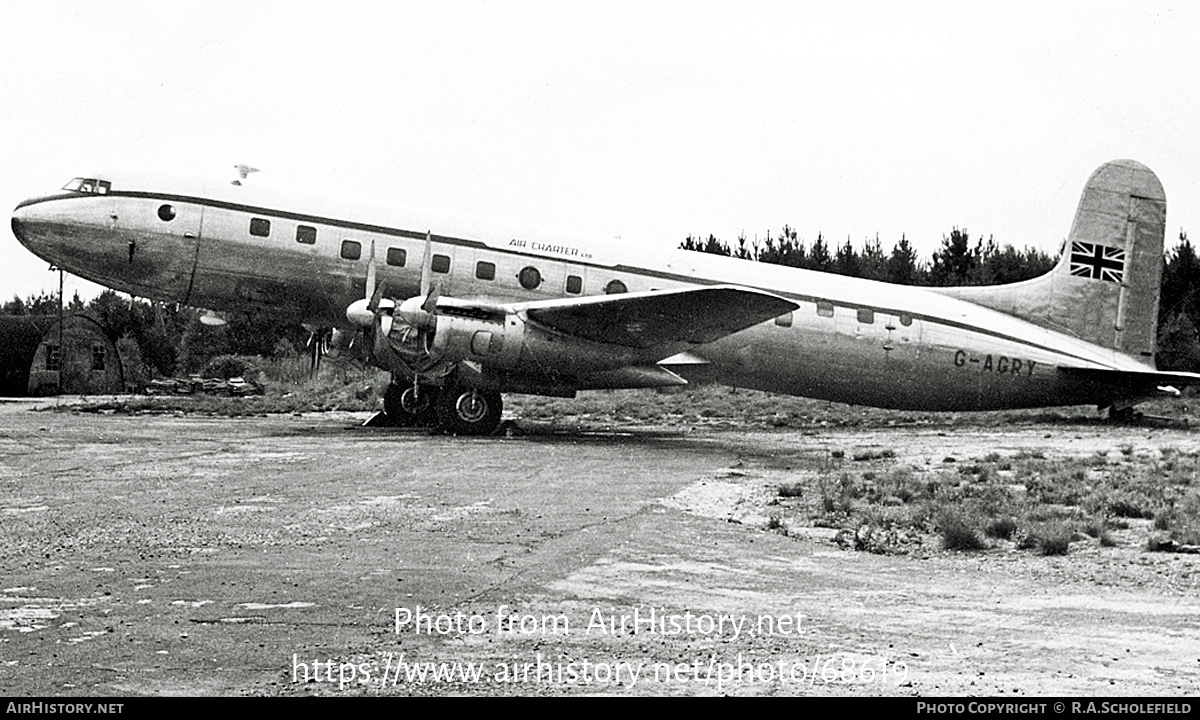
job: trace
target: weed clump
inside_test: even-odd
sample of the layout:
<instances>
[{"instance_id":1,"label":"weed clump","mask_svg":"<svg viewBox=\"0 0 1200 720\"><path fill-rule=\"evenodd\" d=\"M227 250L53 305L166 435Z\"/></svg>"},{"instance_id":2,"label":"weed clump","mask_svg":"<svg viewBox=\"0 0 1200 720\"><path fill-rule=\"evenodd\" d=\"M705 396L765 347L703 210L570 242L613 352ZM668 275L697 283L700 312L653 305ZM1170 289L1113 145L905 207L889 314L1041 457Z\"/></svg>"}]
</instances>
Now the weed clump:
<instances>
[{"instance_id":1,"label":"weed clump","mask_svg":"<svg viewBox=\"0 0 1200 720\"><path fill-rule=\"evenodd\" d=\"M1074 533L1070 526L1059 520L1050 520L1036 523L1019 536L1017 543L1018 549L1029 550L1035 550L1040 554L1046 556L1066 555Z\"/></svg>"},{"instance_id":2,"label":"weed clump","mask_svg":"<svg viewBox=\"0 0 1200 720\"><path fill-rule=\"evenodd\" d=\"M895 457L895 451L890 449L883 450L870 450L853 454L852 459L860 462L881 459L890 459Z\"/></svg>"},{"instance_id":3,"label":"weed clump","mask_svg":"<svg viewBox=\"0 0 1200 720\"><path fill-rule=\"evenodd\" d=\"M986 536L994 539L1011 540L1016 534L1019 526L1016 517L1001 517L989 521L984 530Z\"/></svg>"},{"instance_id":4,"label":"weed clump","mask_svg":"<svg viewBox=\"0 0 1200 720\"><path fill-rule=\"evenodd\" d=\"M1052 526L1047 528L1038 536L1037 549L1042 556L1058 556L1067 554L1073 533L1064 526Z\"/></svg>"},{"instance_id":5,"label":"weed clump","mask_svg":"<svg viewBox=\"0 0 1200 720\"><path fill-rule=\"evenodd\" d=\"M777 496L783 498L795 498L802 497L804 486L800 483L790 483L788 484L782 484L777 487Z\"/></svg>"},{"instance_id":6,"label":"weed clump","mask_svg":"<svg viewBox=\"0 0 1200 720\"><path fill-rule=\"evenodd\" d=\"M958 512L946 510L940 515L937 522L944 549L958 551L973 551L986 549L987 545L980 536L972 519Z\"/></svg>"},{"instance_id":7,"label":"weed clump","mask_svg":"<svg viewBox=\"0 0 1200 720\"><path fill-rule=\"evenodd\" d=\"M766 526L767 531L775 532L786 537L790 535L787 527L780 516L772 514L768 519Z\"/></svg>"}]
</instances>

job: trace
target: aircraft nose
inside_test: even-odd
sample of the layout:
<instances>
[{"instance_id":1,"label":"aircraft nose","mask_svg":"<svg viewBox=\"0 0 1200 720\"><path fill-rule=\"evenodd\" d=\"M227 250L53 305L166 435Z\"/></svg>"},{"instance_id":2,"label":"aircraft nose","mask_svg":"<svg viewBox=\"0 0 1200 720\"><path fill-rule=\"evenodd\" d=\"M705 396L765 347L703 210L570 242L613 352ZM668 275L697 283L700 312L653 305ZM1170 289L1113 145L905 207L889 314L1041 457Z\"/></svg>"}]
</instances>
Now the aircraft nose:
<instances>
[{"instance_id":1,"label":"aircraft nose","mask_svg":"<svg viewBox=\"0 0 1200 720\"><path fill-rule=\"evenodd\" d=\"M13 211L11 218L12 233L25 248L42 258L48 260L60 243L56 233L56 225L59 218L52 209L47 207L48 203L44 197L34 197L20 203Z\"/></svg>"},{"instance_id":2,"label":"aircraft nose","mask_svg":"<svg viewBox=\"0 0 1200 720\"><path fill-rule=\"evenodd\" d=\"M26 210L24 206L18 206L14 211L11 220L12 231L14 235L23 245L27 245L25 231L25 226L27 221L26 216Z\"/></svg>"}]
</instances>

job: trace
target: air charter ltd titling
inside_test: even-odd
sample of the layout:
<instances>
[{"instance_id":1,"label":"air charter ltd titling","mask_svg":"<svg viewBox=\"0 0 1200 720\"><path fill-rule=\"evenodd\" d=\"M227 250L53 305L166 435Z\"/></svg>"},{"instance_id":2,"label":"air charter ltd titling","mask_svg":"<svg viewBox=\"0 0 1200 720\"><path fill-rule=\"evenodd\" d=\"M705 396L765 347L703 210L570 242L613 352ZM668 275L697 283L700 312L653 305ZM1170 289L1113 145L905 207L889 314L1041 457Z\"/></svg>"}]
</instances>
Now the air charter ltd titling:
<instances>
[{"instance_id":1,"label":"air charter ltd titling","mask_svg":"<svg viewBox=\"0 0 1200 720\"><path fill-rule=\"evenodd\" d=\"M505 605L501 605L491 614L465 613L430 613L419 606L414 609L399 607L394 609L394 634L409 633L431 635L533 635L578 633L596 635L648 634L667 635L716 635L736 639L745 633L763 636L802 635L802 613L779 615L712 614L685 612L669 612L664 608L633 608L626 613L604 612L598 608L593 609L584 628L571 627L570 618L565 615L543 615L521 614Z\"/></svg>"}]
</instances>

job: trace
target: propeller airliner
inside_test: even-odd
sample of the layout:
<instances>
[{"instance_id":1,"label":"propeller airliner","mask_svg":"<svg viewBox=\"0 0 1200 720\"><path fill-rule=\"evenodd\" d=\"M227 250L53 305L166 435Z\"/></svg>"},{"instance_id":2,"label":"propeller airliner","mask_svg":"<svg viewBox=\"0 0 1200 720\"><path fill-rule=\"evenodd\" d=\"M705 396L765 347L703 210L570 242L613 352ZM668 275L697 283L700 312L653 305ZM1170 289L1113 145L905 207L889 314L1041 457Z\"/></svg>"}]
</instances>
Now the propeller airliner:
<instances>
[{"instance_id":1,"label":"propeller airliner","mask_svg":"<svg viewBox=\"0 0 1200 720\"><path fill-rule=\"evenodd\" d=\"M1058 265L1043 277L1009 285L947 288L910 287L687 251L637 250L605 239L498 226L413 208L386 208L269 191L247 182L205 183L120 173L80 176L60 190L20 202L12 216L12 231L25 248L61 269L131 295L223 312L265 307L318 328L335 328L393 376L383 408L393 424L433 423L452 433L486 434L500 425L503 392L570 397L587 389L663 387L705 381L876 407L962 411L1086 404L1117 411L1200 382L1200 374L1157 371L1154 359L1166 206L1162 185L1148 167L1120 159L1103 165L1089 177Z\"/></svg>"}]
</instances>

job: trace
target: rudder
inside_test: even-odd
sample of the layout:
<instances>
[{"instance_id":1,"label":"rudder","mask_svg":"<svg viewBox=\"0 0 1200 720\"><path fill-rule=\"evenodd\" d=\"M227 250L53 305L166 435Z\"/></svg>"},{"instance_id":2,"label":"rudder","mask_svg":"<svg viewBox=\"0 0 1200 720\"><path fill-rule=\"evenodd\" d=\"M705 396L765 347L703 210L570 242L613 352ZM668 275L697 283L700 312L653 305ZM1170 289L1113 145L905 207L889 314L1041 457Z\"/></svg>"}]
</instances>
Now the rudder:
<instances>
[{"instance_id":1,"label":"rudder","mask_svg":"<svg viewBox=\"0 0 1200 720\"><path fill-rule=\"evenodd\" d=\"M1163 255L1166 203L1163 187L1153 172L1134 160L1117 160L1102 165L1088 178L1062 256L1052 272L1031 280L1002 286L946 288L945 293L998 310L1126 355L1153 369Z\"/></svg>"}]
</instances>

